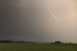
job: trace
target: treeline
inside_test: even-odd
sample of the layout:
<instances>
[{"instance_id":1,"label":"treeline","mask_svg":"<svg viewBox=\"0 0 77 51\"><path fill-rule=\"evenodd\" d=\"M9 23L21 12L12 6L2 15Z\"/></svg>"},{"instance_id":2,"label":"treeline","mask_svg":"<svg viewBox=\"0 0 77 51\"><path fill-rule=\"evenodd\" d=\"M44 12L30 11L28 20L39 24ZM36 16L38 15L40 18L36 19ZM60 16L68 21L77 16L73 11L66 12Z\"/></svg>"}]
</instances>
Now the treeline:
<instances>
[{"instance_id":1,"label":"treeline","mask_svg":"<svg viewBox=\"0 0 77 51\"><path fill-rule=\"evenodd\" d=\"M38 42L26 41L18 41L6 40L0 40L0 43L36 43ZM60 41L56 41L54 42L50 42L49 44L77 44L75 43L70 42L66 43L68 42L64 43ZM47 45L48 43L49 42L46 43Z\"/></svg>"},{"instance_id":2,"label":"treeline","mask_svg":"<svg viewBox=\"0 0 77 51\"><path fill-rule=\"evenodd\" d=\"M0 40L0 43L12 43L14 41L6 40Z\"/></svg>"},{"instance_id":3,"label":"treeline","mask_svg":"<svg viewBox=\"0 0 77 51\"><path fill-rule=\"evenodd\" d=\"M30 41L18 41L6 40L0 40L0 43L34 43Z\"/></svg>"},{"instance_id":4,"label":"treeline","mask_svg":"<svg viewBox=\"0 0 77 51\"><path fill-rule=\"evenodd\" d=\"M67 42L63 43L65 42L58 41L54 41L56 42L51 42L52 45L53 43L56 44L77 44L77 43Z\"/></svg>"}]
</instances>

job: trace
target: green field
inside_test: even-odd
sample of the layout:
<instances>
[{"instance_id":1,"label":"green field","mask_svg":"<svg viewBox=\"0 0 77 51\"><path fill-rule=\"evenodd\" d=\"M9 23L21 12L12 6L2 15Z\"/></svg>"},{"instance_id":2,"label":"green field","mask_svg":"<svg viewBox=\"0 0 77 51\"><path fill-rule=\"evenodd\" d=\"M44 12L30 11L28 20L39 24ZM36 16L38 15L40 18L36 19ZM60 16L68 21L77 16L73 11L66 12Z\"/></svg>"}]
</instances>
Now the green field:
<instances>
[{"instance_id":1,"label":"green field","mask_svg":"<svg viewBox=\"0 0 77 51\"><path fill-rule=\"evenodd\" d=\"M75 44L32 44L20 43L0 43L0 51L77 51L77 45Z\"/></svg>"}]
</instances>

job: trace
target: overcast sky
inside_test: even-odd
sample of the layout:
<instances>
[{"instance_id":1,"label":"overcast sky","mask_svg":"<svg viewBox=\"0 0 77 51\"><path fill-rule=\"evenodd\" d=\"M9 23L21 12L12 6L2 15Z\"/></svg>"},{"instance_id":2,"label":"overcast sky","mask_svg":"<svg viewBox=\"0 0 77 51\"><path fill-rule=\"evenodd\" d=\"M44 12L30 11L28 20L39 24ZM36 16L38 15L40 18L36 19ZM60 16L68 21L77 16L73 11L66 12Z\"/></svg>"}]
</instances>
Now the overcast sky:
<instances>
[{"instance_id":1,"label":"overcast sky","mask_svg":"<svg viewBox=\"0 0 77 51\"><path fill-rule=\"evenodd\" d=\"M0 0L0 39L4 39L17 40L33 41L57 41L59 40L65 42L77 42L77 14L76 16L77 12L77 6L76 2L77 2L76 0ZM52 10L52 14L51 12ZM55 16L57 17L54 17Z\"/></svg>"}]
</instances>

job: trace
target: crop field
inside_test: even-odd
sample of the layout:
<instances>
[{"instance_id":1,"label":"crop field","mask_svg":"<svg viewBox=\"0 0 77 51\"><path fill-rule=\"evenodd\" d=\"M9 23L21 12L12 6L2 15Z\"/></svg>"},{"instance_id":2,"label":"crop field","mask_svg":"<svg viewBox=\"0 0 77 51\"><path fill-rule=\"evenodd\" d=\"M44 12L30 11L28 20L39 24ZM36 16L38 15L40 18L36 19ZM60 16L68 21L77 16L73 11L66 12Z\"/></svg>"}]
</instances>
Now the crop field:
<instances>
[{"instance_id":1,"label":"crop field","mask_svg":"<svg viewBox=\"0 0 77 51\"><path fill-rule=\"evenodd\" d=\"M31 44L27 43L29 44L23 43L0 43L0 51L77 51L77 45L75 44Z\"/></svg>"}]
</instances>

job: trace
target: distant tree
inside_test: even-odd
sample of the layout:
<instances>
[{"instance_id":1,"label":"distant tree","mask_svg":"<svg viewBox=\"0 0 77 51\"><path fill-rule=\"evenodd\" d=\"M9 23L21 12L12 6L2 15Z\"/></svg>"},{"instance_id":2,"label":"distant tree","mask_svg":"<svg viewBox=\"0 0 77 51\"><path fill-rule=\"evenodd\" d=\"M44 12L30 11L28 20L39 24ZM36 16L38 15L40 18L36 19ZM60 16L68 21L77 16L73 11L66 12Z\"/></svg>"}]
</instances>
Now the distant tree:
<instances>
[{"instance_id":1,"label":"distant tree","mask_svg":"<svg viewBox=\"0 0 77 51\"><path fill-rule=\"evenodd\" d=\"M60 41L56 41L53 43L59 44L63 42Z\"/></svg>"}]
</instances>

